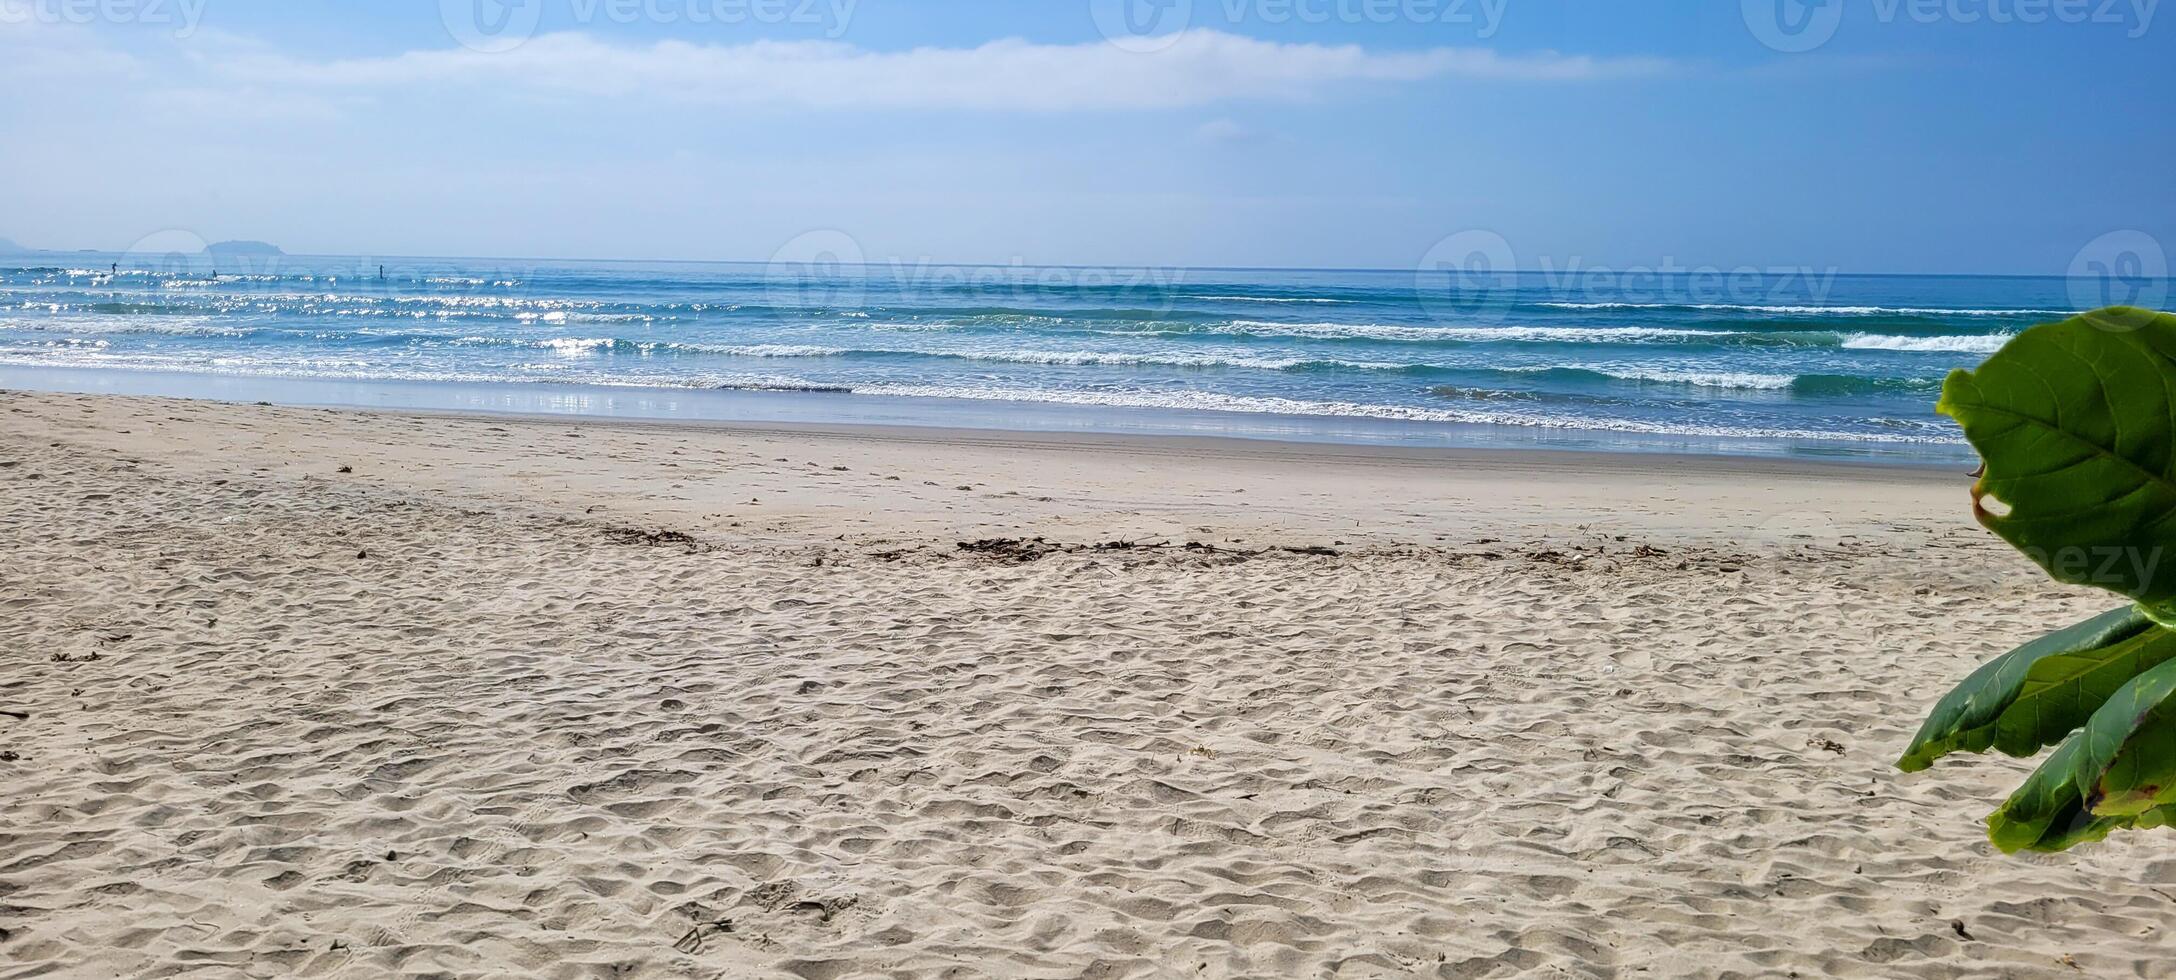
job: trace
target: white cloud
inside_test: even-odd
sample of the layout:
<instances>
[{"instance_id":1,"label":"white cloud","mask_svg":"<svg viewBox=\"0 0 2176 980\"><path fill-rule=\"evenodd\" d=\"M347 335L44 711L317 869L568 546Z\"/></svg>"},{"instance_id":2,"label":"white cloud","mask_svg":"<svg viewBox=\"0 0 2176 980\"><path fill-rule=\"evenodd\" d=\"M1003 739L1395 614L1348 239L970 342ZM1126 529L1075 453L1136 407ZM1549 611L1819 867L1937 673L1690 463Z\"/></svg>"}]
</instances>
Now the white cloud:
<instances>
[{"instance_id":1,"label":"white cloud","mask_svg":"<svg viewBox=\"0 0 2176 980\"><path fill-rule=\"evenodd\" d=\"M0 77L33 82L80 78L105 78L136 73L137 61L129 55L102 47L88 29L72 25L44 23L31 18L0 17Z\"/></svg>"},{"instance_id":2,"label":"white cloud","mask_svg":"<svg viewBox=\"0 0 2176 980\"><path fill-rule=\"evenodd\" d=\"M1228 118L1221 118L1207 121L1196 129L1196 137L1206 142L1219 143L1240 143L1252 141L1258 135L1254 130Z\"/></svg>"},{"instance_id":3,"label":"white cloud","mask_svg":"<svg viewBox=\"0 0 2176 980\"><path fill-rule=\"evenodd\" d=\"M1261 129L1226 118L1216 118L1208 121L1195 128L1194 135L1197 140L1213 145L1232 146L1284 142L1287 138L1283 134Z\"/></svg>"},{"instance_id":4,"label":"white cloud","mask_svg":"<svg viewBox=\"0 0 2176 980\"><path fill-rule=\"evenodd\" d=\"M248 122L278 122L297 123L338 121L342 113L345 101L311 93L259 87L245 87L237 89L172 86L145 91L142 95L142 102L154 112L180 119L225 123Z\"/></svg>"},{"instance_id":5,"label":"white cloud","mask_svg":"<svg viewBox=\"0 0 2176 980\"><path fill-rule=\"evenodd\" d=\"M485 85L493 92L602 97L637 95L702 103L788 108L867 109L1069 110L1174 108L1237 100L1303 100L1322 96L1333 86L1415 82L1452 77L1514 81L1573 81L1661 72L1669 63L1653 58L1601 59L1544 52L1511 56L1473 47L1374 52L1357 46L1278 43L1199 29L1154 54L1132 53L1104 43L1057 45L1003 39L971 48L920 48L898 52L875 52L836 42L762 42L727 46L665 41L645 46L612 44L581 33L548 33L507 52L489 53L460 48L414 51L386 57L320 61L257 53L222 59L211 66L236 80L366 90L412 86Z\"/></svg>"}]
</instances>

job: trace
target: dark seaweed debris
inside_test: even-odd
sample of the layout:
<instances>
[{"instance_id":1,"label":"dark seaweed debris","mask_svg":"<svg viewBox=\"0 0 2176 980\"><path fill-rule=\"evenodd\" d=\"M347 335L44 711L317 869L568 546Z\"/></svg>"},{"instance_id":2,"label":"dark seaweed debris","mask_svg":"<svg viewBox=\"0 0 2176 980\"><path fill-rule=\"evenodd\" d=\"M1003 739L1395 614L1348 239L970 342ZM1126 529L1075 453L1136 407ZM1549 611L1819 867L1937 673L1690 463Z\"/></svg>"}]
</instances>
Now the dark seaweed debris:
<instances>
[{"instance_id":1,"label":"dark seaweed debris","mask_svg":"<svg viewBox=\"0 0 2176 980\"><path fill-rule=\"evenodd\" d=\"M676 546L682 547L692 554L705 550L700 541L687 533L665 529L650 531L632 528L615 527L605 529L604 535L615 544L653 547Z\"/></svg>"},{"instance_id":2,"label":"dark seaweed debris","mask_svg":"<svg viewBox=\"0 0 2176 980\"><path fill-rule=\"evenodd\" d=\"M962 542L957 545L959 551L989 560L1017 563L1033 562L1052 555L1096 552L1162 551L1175 548L1194 555L1249 558L1275 553L1322 557L1341 557L1342 553L1331 548L1318 546L1275 546L1258 549L1234 549L1198 542L1175 546L1168 541L1148 542L1114 541L1091 544L1060 544L1039 537L1031 539L999 538Z\"/></svg>"}]
</instances>

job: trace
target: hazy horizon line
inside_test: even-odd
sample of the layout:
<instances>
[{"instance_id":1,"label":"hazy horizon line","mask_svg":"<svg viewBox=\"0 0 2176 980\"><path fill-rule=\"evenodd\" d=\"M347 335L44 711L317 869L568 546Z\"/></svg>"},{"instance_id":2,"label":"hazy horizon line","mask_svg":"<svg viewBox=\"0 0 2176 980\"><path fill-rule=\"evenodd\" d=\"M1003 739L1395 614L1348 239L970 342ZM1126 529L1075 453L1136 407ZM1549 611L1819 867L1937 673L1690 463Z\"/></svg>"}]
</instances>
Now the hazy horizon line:
<instances>
[{"instance_id":1,"label":"hazy horizon line","mask_svg":"<svg viewBox=\"0 0 2176 980\"><path fill-rule=\"evenodd\" d=\"M1479 272L1475 275L1578 275L1596 272L1666 276L1730 274L1804 274L1809 271L1826 276L1869 278L2045 279L2062 281L2077 278L2063 273L1981 272L1868 272L1798 264L1738 265L1700 264L1663 269L1644 264L1581 263L1557 268L1520 268ZM1126 270L1178 269L1217 272L1261 272L1413 274L1418 267L1232 265L1165 263L1127 264L1093 263L1038 263L940 260L923 257L911 261L834 263L839 268L885 269L905 264L930 267L977 269ZM258 255L251 258L344 259L474 262L579 263L638 265L809 265L802 260L594 257L290 251L260 239L232 239L228 241L271 245L280 251L275 255ZM211 253L145 252L91 248L66 249L25 246L0 235L0 243L14 244L22 255L90 255L173 254L206 255ZM2164 276L2150 281L2176 281L2176 277Z\"/></svg>"}]
</instances>

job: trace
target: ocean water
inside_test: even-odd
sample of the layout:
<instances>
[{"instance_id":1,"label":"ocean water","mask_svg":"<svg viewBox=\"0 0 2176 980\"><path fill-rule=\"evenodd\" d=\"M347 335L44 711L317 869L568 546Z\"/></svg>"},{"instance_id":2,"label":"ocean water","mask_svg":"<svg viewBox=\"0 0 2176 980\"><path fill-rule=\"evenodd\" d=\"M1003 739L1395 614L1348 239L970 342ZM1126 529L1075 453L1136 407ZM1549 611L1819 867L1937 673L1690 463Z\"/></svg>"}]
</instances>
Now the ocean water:
<instances>
[{"instance_id":1,"label":"ocean water","mask_svg":"<svg viewBox=\"0 0 2176 980\"><path fill-rule=\"evenodd\" d=\"M600 263L333 257L206 258L46 253L0 261L0 369L178 373L199 377L489 386L556 386L822 394L842 419L858 404L883 404L888 421L945 420L944 407L976 402L987 419L1177 417L1227 420L1235 433L1345 433L1376 441L1512 443L1951 460L1966 455L1956 428L1931 410L1946 372L1977 363L2018 330L2074 311L2072 284L2060 278L1831 276L1804 272L1615 275L1597 271L1490 275L1341 271Z\"/></svg>"}]
</instances>

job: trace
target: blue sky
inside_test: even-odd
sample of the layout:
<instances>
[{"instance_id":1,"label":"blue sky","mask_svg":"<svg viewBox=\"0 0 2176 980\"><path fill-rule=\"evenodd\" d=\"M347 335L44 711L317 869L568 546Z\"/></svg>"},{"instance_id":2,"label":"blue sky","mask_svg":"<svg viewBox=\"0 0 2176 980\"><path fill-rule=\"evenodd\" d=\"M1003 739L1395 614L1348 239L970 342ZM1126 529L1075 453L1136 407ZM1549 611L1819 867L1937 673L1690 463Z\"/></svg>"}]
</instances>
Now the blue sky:
<instances>
[{"instance_id":1,"label":"blue sky","mask_svg":"<svg viewBox=\"0 0 2176 980\"><path fill-rule=\"evenodd\" d=\"M1113 0L538 0L344 4L219 0L0 0L0 132L0 236L37 247L116 249L156 233L270 240L298 253L762 260L812 230L844 231L870 260L1409 268L1446 236L1477 229L1503 236L1522 266L1805 266L1863 272L2059 274L2097 236L2132 229L2176 247L2176 11L2163 23L2156 0L1754 0L1698 3L1519 0L1171 0L1135 11L1147 34L1128 33ZM1779 46L1762 42L1778 14L1812 18ZM477 12L510 15L505 33L478 33Z\"/></svg>"}]
</instances>

